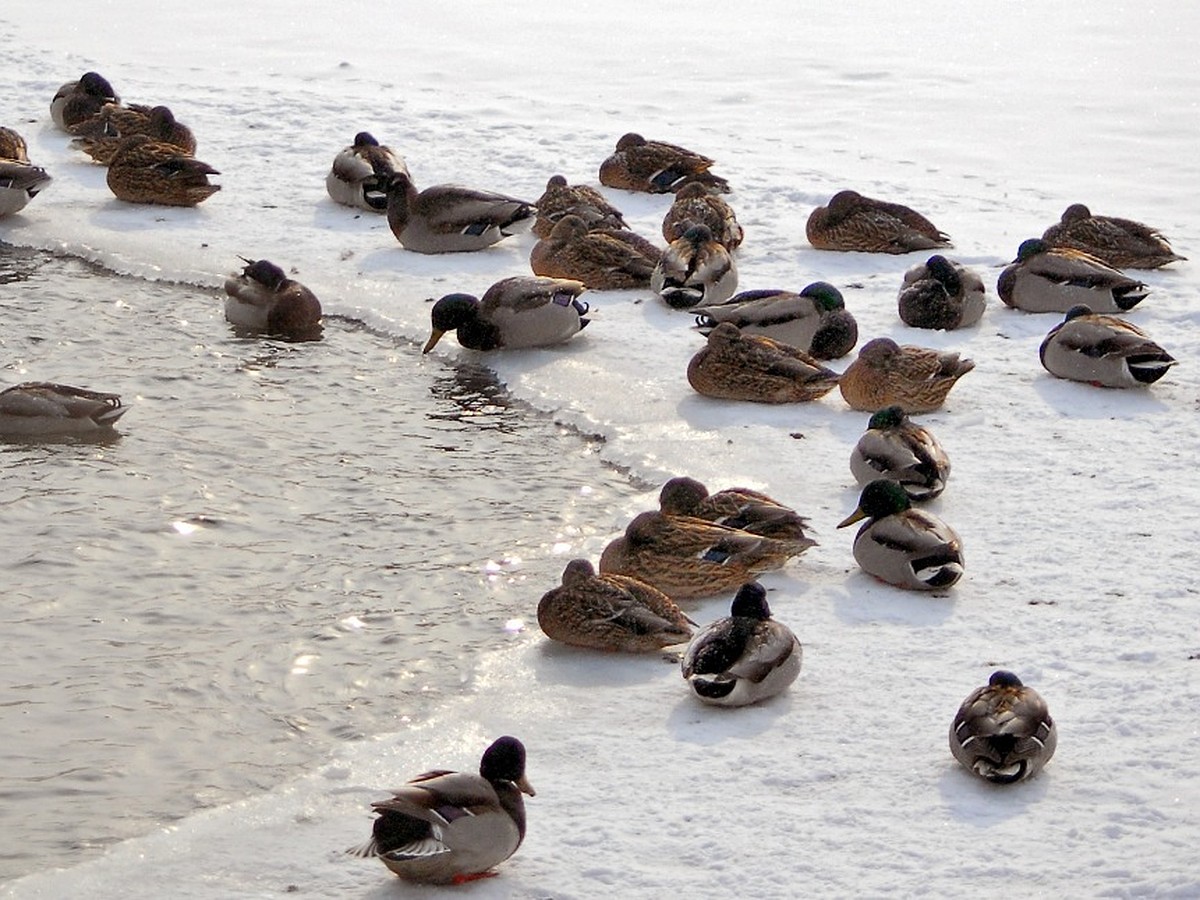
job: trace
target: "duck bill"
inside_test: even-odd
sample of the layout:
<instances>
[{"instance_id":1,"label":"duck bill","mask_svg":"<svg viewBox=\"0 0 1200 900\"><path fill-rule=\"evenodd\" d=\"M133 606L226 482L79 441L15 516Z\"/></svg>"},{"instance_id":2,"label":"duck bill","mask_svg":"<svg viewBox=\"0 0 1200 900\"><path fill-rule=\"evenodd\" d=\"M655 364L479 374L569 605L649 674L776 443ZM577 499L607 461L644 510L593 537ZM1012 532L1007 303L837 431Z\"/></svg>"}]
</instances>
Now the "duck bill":
<instances>
[{"instance_id":1,"label":"duck bill","mask_svg":"<svg viewBox=\"0 0 1200 900\"><path fill-rule=\"evenodd\" d=\"M441 339L445 332L440 330L435 329L426 343L422 351L423 354L430 352Z\"/></svg>"},{"instance_id":2,"label":"duck bill","mask_svg":"<svg viewBox=\"0 0 1200 900\"><path fill-rule=\"evenodd\" d=\"M840 528L845 527L867 518L867 514L863 512L861 508L857 508L853 513L835 527Z\"/></svg>"},{"instance_id":3,"label":"duck bill","mask_svg":"<svg viewBox=\"0 0 1200 900\"><path fill-rule=\"evenodd\" d=\"M521 792L531 797L536 796L536 791L528 780L526 776L522 775L523 776L514 783Z\"/></svg>"}]
</instances>

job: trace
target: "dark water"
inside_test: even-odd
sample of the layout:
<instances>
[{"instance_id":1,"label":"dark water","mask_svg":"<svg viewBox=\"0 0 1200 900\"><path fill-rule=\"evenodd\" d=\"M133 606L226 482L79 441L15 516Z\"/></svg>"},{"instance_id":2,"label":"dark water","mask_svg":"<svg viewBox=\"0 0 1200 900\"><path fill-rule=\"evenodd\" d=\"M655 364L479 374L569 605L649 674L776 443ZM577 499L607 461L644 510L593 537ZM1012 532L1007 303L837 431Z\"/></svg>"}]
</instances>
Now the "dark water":
<instances>
[{"instance_id":1,"label":"dark water","mask_svg":"<svg viewBox=\"0 0 1200 900\"><path fill-rule=\"evenodd\" d=\"M45 866L70 863L112 842L278 783L319 760L338 742L402 729L470 681L476 656L508 638L515 618L536 629L532 611L581 540L608 529L612 511L636 489L597 461L597 445L511 402L485 369L422 357L417 346L345 321L329 320L320 342L294 343L236 335L222 318L222 298L209 290L116 278L82 263L0 246L0 385L48 379L119 393L130 408L110 440L0 444L0 880Z\"/></svg>"}]
</instances>

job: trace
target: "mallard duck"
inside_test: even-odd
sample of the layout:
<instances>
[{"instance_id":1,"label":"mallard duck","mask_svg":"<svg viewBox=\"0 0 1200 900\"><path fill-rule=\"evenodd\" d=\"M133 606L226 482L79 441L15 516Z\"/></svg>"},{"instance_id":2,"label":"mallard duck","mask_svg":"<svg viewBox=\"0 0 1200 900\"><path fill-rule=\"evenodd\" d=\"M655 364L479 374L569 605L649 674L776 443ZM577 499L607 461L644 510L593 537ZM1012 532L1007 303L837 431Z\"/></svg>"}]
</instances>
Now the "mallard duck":
<instances>
[{"instance_id":1,"label":"mallard duck","mask_svg":"<svg viewBox=\"0 0 1200 900\"><path fill-rule=\"evenodd\" d=\"M865 197L853 190L844 190L834 195L826 206L816 208L809 216L806 226L807 239L814 248L825 250L870 252L897 254L951 246L949 236L942 232L927 219L906 206Z\"/></svg>"},{"instance_id":2,"label":"mallard duck","mask_svg":"<svg viewBox=\"0 0 1200 900\"><path fill-rule=\"evenodd\" d=\"M51 182L52 178L43 168L26 163L4 161L0 161L0 218L13 214L21 210Z\"/></svg>"},{"instance_id":3,"label":"mallard duck","mask_svg":"<svg viewBox=\"0 0 1200 900\"><path fill-rule=\"evenodd\" d=\"M952 754L968 771L993 784L1012 784L1036 775L1054 754L1057 742L1057 730L1044 699L1034 689L1024 685L1015 674L1001 670L993 673L987 685L977 688L961 704L949 729L949 743Z\"/></svg>"},{"instance_id":4,"label":"mallard duck","mask_svg":"<svg viewBox=\"0 0 1200 900\"><path fill-rule=\"evenodd\" d=\"M1112 267L1146 269L1157 268L1186 258L1175 253L1159 231L1140 222L1122 218L1093 215L1085 204L1073 204L1066 208L1059 223L1053 225L1044 232L1043 239L1053 246L1068 247L1093 255Z\"/></svg>"},{"instance_id":5,"label":"mallard duck","mask_svg":"<svg viewBox=\"0 0 1200 900\"><path fill-rule=\"evenodd\" d=\"M1042 239L1035 238L1022 241L1015 260L1001 272L997 284L997 293L1006 305L1029 312L1063 312L1082 302L1098 312L1114 312L1127 311L1144 299L1148 292L1146 284L1129 277L1093 256L1071 248L1053 248Z\"/></svg>"},{"instance_id":6,"label":"mallard duck","mask_svg":"<svg viewBox=\"0 0 1200 900\"><path fill-rule=\"evenodd\" d=\"M581 282L565 279L519 276L503 279L488 288L481 300L467 294L457 293L444 296L431 309L432 333L422 351L429 353L447 331L455 330L458 343L466 348L483 351L549 346L565 342L588 324L588 304L577 299L587 288Z\"/></svg>"},{"instance_id":7,"label":"mallard duck","mask_svg":"<svg viewBox=\"0 0 1200 900\"><path fill-rule=\"evenodd\" d=\"M50 109L52 121L60 129L65 131L96 114L105 104L119 104L120 100L110 83L102 76L95 72L86 72L76 81L64 83L58 90L52 100Z\"/></svg>"},{"instance_id":8,"label":"mallard duck","mask_svg":"<svg viewBox=\"0 0 1200 900\"><path fill-rule=\"evenodd\" d=\"M735 292L738 278L736 265L732 256L705 225L693 225L667 247L654 269L650 283L651 288L672 309L685 309L701 305L718 304L730 298Z\"/></svg>"},{"instance_id":9,"label":"mallard duck","mask_svg":"<svg viewBox=\"0 0 1200 900\"><path fill-rule=\"evenodd\" d=\"M906 271L898 296L898 309L901 320L910 327L951 330L976 324L982 317L986 304L984 283L978 274L938 253L929 257L925 263L912 266Z\"/></svg>"},{"instance_id":10,"label":"mallard duck","mask_svg":"<svg viewBox=\"0 0 1200 900\"><path fill-rule=\"evenodd\" d=\"M762 536L792 541L808 541L805 531L809 521L794 510L763 493L746 488L729 488L710 494L704 484L695 479L687 477L676 477L667 481L660 490L659 499L660 512L669 515L697 518Z\"/></svg>"},{"instance_id":11,"label":"mallard duck","mask_svg":"<svg viewBox=\"0 0 1200 900\"><path fill-rule=\"evenodd\" d=\"M225 306L225 318L233 325L261 332L299 338L317 337L321 331L322 308L318 299L304 284L287 277L283 269L267 260L250 260L242 258L247 263L241 274L228 277L223 285L227 295Z\"/></svg>"},{"instance_id":12,"label":"mallard duck","mask_svg":"<svg viewBox=\"0 0 1200 900\"><path fill-rule=\"evenodd\" d=\"M408 174L406 163L401 157L388 147L380 144L371 133L363 131L356 134L352 144L344 148L336 154L326 180L327 193L337 203L384 214L388 207L388 187L393 176L401 172Z\"/></svg>"},{"instance_id":13,"label":"mallard duck","mask_svg":"<svg viewBox=\"0 0 1200 900\"><path fill-rule=\"evenodd\" d=\"M608 651L647 652L687 641L692 635L692 623L666 594L637 579L617 574L597 574L591 562L585 559L575 559L568 564L562 575L562 584L544 594L538 605L537 618L542 631L551 639L575 646Z\"/></svg>"},{"instance_id":14,"label":"mallard duck","mask_svg":"<svg viewBox=\"0 0 1200 900\"><path fill-rule=\"evenodd\" d=\"M526 814L522 794L536 795L525 774L526 749L516 737L502 736L492 743L482 756L478 775L444 770L425 772L398 789L390 799L371 803L378 816L374 822L372 839L346 852L362 858L378 857L395 875L412 882L458 884L493 875L490 869L512 856L522 842L526 828Z\"/></svg>"},{"instance_id":15,"label":"mallard duck","mask_svg":"<svg viewBox=\"0 0 1200 900\"><path fill-rule=\"evenodd\" d=\"M387 193L387 222L400 244L411 251L427 254L479 251L507 237L530 231L538 212L531 203L502 194L452 185L437 185L418 192L407 172L396 172L389 183Z\"/></svg>"},{"instance_id":16,"label":"mallard duck","mask_svg":"<svg viewBox=\"0 0 1200 900\"><path fill-rule=\"evenodd\" d=\"M683 236L692 225L704 225L709 228L714 238L732 253L744 240L744 230L738 222L732 207L709 186L700 182L691 182L683 186L676 192L674 202L665 215L662 225L662 235L669 244Z\"/></svg>"},{"instance_id":17,"label":"mallard duck","mask_svg":"<svg viewBox=\"0 0 1200 900\"><path fill-rule=\"evenodd\" d=\"M66 385L44 382L25 382L0 391L0 434L19 437L40 437L70 435L82 435L111 429L128 408L123 406L117 394L103 393Z\"/></svg>"},{"instance_id":18,"label":"mallard duck","mask_svg":"<svg viewBox=\"0 0 1200 900\"><path fill-rule=\"evenodd\" d=\"M651 584L674 600L712 596L735 588L762 573L783 567L789 558L800 554L814 544L811 540L787 541L764 537L691 517L670 516L657 511L638 514L628 525L623 535L610 542L603 551L599 568L601 573L626 575Z\"/></svg>"},{"instance_id":19,"label":"mallard duck","mask_svg":"<svg viewBox=\"0 0 1200 900\"><path fill-rule=\"evenodd\" d=\"M1085 305L1078 305L1067 312L1065 319L1049 332L1040 347L1040 358L1044 368L1057 377L1112 388L1145 387L1159 380L1177 361L1151 339L1143 330L1119 317L1094 313Z\"/></svg>"},{"instance_id":20,"label":"mallard duck","mask_svg":"<svg viewBox=\"0 0 1200 900\"><path fill-rule=\"evenodd\" d=\"M15 130L7 127L0 126L0 161L6 161L22 163L29 163L26 140Z\"/></svg>"},{"instance_id":21,"label":"mallard duck","mask_svg":"<svg viewBox=\"0 0 1200 900\"><path fill-rule=\"evenodd\" d=\"M531 250L530 265L535 274L549 277L574 279L595 290L644 288L649 286L651 276L662 254L660 250L644 239L624 230L591 230L581 217L569 214L562 217L547 236L538 241Z\"/></svg>"},{"instance_id":22,"label":"mallard duck","mask_svg":"<svg viewBox=\"0 0 1200 900\"><path fill-rule=\"evenodd\" d=\"M714 160L671 143L649 140L636 133L627 133L618 140L615 152L602 162L599 171L599 180L603 185L632 191L655 193L673 193L689 182L700 182L725 193L730 190L728 182L709 171Z\"/></svg>"},{"instance_id":23,"label":"mallard duck","mask_svg":"<svg viewBox=\"0 0 1200 900\"><path fill-rule=\"evenodd\" d=\"M798 293L769 289L740 292L721 304L701 306L693 309L697 316L697 330L706 337L720 322L730 322L746 334L762 335L792 346L822 360L838 359L851 351L858 339L857 324L852 314L847 310L841 292L830 283L814 281Z\"/></svg>"},{"instance_id":24,"label":"mallard duck","mask_svg":"<svg viewBox=\"0 0 1200 900\"><path fill-rule=\"evenodd\" d=\"M549 178L545 191L535 202L537 216L532 232L540 238L548 237L557 223L566 215L575 215L582 219L590 230L623 230L629 228L622 213L607 201L599 191L589 185L570 185L564 176L557 174Z\"/></svg>"},{"instance_id":25,"label":"mallard duck","mask_svg":"<svg viewBox=\"0 0 1200 900\"><path fill-rule=\"evenodd\" d=\"M95 161L108 166L122 139L133 134L145 134L155 141L173 146L182 154L194 156L197 144L191 129L176 120L171 110L165 106L150 107L134 105L128 107L108 104L92 117L74 126L69 130L76 136L72 141L72 146L86 153Z\"/></svg>"},{"instance_id":26,"label":"mallard duck","mask_svg":"<svg viewBox=\"0 0 1200 900\"><path fill-rule=\"evenodd\" d=\"M856 360L840 375L839 386L845 401L854 409L871 413L890 405L899 405L909 412L929 412L939 408L958 379L973 369L975 365L972 360L960 357L959 353L899 344L889 338L876 338L863 345Z\"/></svg>"},{"instance_id":27,"label":"mallard duck","mask_svg":"<svg viewBox=\"0 0 1200 900\"><path fill-rule=\"evenodd\" d=\"M117 198L126 202L176 206L196 206L221 189L220 185L211 183L208 176L220 173L209 165L183 153L175 146L155 141L146 135L132 135L122 139L110 160L106 180L110 189Z\"/></svg>"},{"instance_id":28,"label":"mallard duck","mask_svg":"<svg viewBox=\"0 0 1200 900\"><path fill-rule=\"evenodd\" d=\"M682 673L697 698L708 704L731 707L753 704L781 693L799 676L802 663L802 647L791 629L772 618L765 591L756 581L741 586L732 602L730 616L716 621L700 630L690 642L681 660Z\"/></svg>"},{"instance_id":29,"label":"mallard duck","mask_svg":"<svg viewBox=\"0 0 1200 900\"><path fill-rule=\"evenodd\" d=\"M936 590L949 588L962 577L964 566L961 540L953 529L936 516L924 510L912 507L908 493L899 483L885 479L877 479L863 487L857 509L836 527L841 528L867 518L854 539L853 556L864 571L886 583L909 590Z\"/></svg>"},{"instance_id":30,"label":"mallard duck","mask_svg":"<svg viewBox=\"0 0 1200 900\"><path fill-rule=\"evenodd\" d=\"M860 437L850 456L850 469L859 484L864 485L882 477L899 483L914 502L930 500L941 495L951 470L950 460L940 444L928 429L911 421L901 406L892 405L875 412L870 418L867 431Z\"/></svg>"},{"instance_id":31,"label":"mallard duck","mask_svg":"<svg viewBox=\"0 0 1200 900\"><path fill-rule=\"evenodd\" d=\"M767 403L803 402L818 399L831 391L838 383L838 375L808 354L791 346L760 335L745 335L728 322L717 325L708 335L707 342L690 360L687 370L688 383L700 394L714 398Z\"/></svg>"}]
</instances>

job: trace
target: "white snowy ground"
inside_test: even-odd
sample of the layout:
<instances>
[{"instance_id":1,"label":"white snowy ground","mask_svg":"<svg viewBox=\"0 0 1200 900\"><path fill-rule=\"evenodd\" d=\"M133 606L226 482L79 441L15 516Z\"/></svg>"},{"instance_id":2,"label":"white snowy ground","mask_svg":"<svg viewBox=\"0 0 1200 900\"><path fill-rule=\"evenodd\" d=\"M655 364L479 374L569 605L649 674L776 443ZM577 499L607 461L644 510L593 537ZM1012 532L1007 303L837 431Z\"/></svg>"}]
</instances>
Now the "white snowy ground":
<instances>
[{"instance_id":1,"label":"white snowy ground","mask_svg":"<svg viewBox=\"0 0 1200 900\"><path fill-rule=\"evenodd\" d=\"M844 186L911 204L955 237L954 257L983 270L990 286L1023 238L1040 234L1071 201L1156 224L1194 261L1200 256L1198 7L1191 4L951 4L634 3L383 4L346 0L335 8L286 2L175 4L8 1L0 15L1 121L26 133L32 155L57 181L19 216L0 222L0 239L94 258L117 271L217 286L242 254L292 266L332 313L356 316L418 341L427 335L428 298L527 271L530 236L469 256L423 257L400 250L383 221L332 205L322 183L333 154L364 128L403 153L420 186L451 180L536 198L552 173L591 183L618 136L633 129L716 157L746 231L741 287L799 287L821 278L841 286L863 334L962 350L979 364L928 423L951 453L955 474L935 509L966 541L968 575L947 597L913 596L876 583L854 567L850 533L833 527L856 503L846 459L866 420L833 394L814 404L774 408L710 401L690 392L683 370L699 343L688 318L634 293L593 294L594 323L568 347L488 358L515 395L606 441L605 458L654 483L676 474L764 489L811 516L820 545L767 583L773 608L805 643L805 671L789 693L758 708L723 712L693 704L675 668L655 658L611 658L548 646L531 615L545 584L530 587L528 628L487 660L473 688L409 732L350 747L321 770L267 795L196 816L67 871L40 873L0 888L10 897L436 896L440 890L406 888L379 865L340 854L369 830L368 801L429 766L475 768L480 750L500 732L525 739L534 786L527 841L496 877L459 890L468 897L764 897L876 895L1200 896L1200 677L1196 533L1200 318L1195 261L1144 276L1154 293L1130 315L1182 362L1148 392L1112 392L1052 379L1038 365L1037 346L1058 317L1022 315L993 302L980 327L961 333L913 332L894 311L900 272L918 258L815 252L803 238L807 213ZM221 169L222 191L196 211L124 206L47 118L53 90L89 68L105 73L128 102L165 102L199 135L199 157ZM958 702L1002 665L1042 691L1060 725L1059 753L1038 779L1003 791L982 785L954 764L945 733ZM668 198L608 192L640 232L655 237ZM563 558L598 555L603 541L551 534ZM724 597L689 608L699 622L726 612ZM654 496L610 523L614 533Z\"/></svg>"}]
</instances>

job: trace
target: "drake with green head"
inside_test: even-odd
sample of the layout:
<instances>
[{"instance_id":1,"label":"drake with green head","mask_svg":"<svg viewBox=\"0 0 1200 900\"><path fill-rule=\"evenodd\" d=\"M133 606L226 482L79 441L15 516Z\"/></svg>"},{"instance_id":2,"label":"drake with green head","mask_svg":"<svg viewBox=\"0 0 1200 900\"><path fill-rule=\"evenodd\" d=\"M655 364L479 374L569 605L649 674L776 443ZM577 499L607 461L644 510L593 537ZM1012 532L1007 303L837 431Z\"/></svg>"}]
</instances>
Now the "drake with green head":
<instances>
[{"instance_id":1,"label":"drake with green head","mask_svg":"<svg viewBox=\"0 0 1200 900\"><path fill-rule=\"evenodd\" d=\"M1039 772L1054 754L1057 743L1057 730L1044 699L1034 689L1023 684L1020 678L1008 671L999 670L993 673L987 685L977 688L963 701L950 726L949 743L952 754L969 772L993 784L1008 785L1031 778Z\"/></svg>"},{"instance_id":2,"label":"drake with green head","mask_svg":"<svg viewBox=\"0 0 1200 900\"><path fill-rule=\"evenodd\" d=\"M588 304L577 299L586 289L582 283L573 280L522 276L515 276L495 282L480 299L468 294L458 293L446 295L435 303L431 311L432 333L421 352L430 353L446 332L455 331L459 344L469 349L484 351L552 346L567 341L588 324Z\"/></svg>"},{"instance_id":3,"label":"drake with green head","mask_svg":"<svg viewBox=\"0 0 1200 900\"><path fill-rule=\"evenodd\" d=\"M1088 253L1067 247L1053 247L1041 238L1030 238L1021 243L1015 260L1001 272L997 284L997 293L1005 305L1028 312L1065 312L1077 304L1085 304L1098 312L1126 312L1144 299L1149 290L1145 284L1128 276Z\"/></svg>"},{"instance_id":4,"label":"drake with green head","mask_svg":"<svg viewBox=\"0 0 1200 900\"><path fill-rule=\"evenodd\" d=\"M699 306L693 310L697 315L697 330L706 337L721 322L730 322L745 334L758 334L792 346L820 360L836 359L848 354L857 342L858 332L856 320L846 308L843 296L835 286L826 282L813 282L798 293L775 289L762 289L741 292L720 304Z\"/></svg>"},{"instance_id":5,"label":"drake with green head","mask_svg":"<svg viewBox=\"0 0 1200 900\"><path fill-rule=\"evenodd\" d=\"M984 283L978 274L939 253L929 257L925 263L916 265L906 271L898 296L898 309L901 320L910 327L951 330L976 324L982 317L986 304Z\"/></svg>"},{"instance_id":6,"label":"drake with green head","mask_svg":"<svg viewBox=\"0 0 1200 900\"><path fill-rule=\"evenodd\" d=\"M1120 388L1146 387L1162 378L1177 361L1137 326L1119 317L1094 313L1088 306L1082 304L1071 308L1063 320L1048 333L1039 349L1040 360L1046 370L1057 377L1103 387Z\"/></svg>"},{"instance_id":7,"label":"drake with green head","mask_svg":"<svg viewBox=\"0 0 1200 900\"><path fill-rule=\"evenodd\" d=\"M942 493L950 473L950 461L940 444L928 429L913 422L899 405L891 405L872 414L867 429L856 444L851 454L850 469L860 486L880 478L885 478L900 484L913 502L929 501Z\"/></svg>"}]
</instances>

